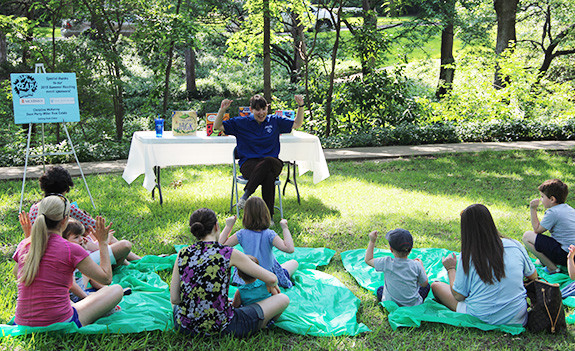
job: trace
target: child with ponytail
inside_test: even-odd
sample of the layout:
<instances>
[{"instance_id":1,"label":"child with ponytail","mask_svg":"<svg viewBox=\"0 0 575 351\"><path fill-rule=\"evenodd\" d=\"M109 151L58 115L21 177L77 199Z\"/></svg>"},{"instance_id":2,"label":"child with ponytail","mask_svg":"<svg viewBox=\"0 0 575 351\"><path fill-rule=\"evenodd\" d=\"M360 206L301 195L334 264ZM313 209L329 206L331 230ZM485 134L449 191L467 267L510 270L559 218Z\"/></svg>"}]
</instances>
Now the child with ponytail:
<instances>
[{"instance_id":1,"label":"child with ponytail","mask_svg":"<svg viewBox=\"0 0 575 351\"><path fill-rule=\"evenodd\" d=\"M70 202L62 195L46 196L38 205L38 216L33 226L27 213L23 212L18 216L24 232L31 234L19 244L13 258L17 263L14 269L14 273L18 280L18 294L15 317L15 324L27 326L47 326L54 323L73 322L79 327L92 323L116 306L121 300L123 293L122 287L118 285L110 285L76 303L71 304L68 293L74 278L73 272L77 268L83 273L102 284L110 284L112 279L112 270L106 240L108 236L110 225L106 226L104 218L97 216L95 234L98 240L100 256L100 266L90 258L87 251L80 246L64 239L61 234L66 227L69 218Z\"/></svg>"}]
</instances>

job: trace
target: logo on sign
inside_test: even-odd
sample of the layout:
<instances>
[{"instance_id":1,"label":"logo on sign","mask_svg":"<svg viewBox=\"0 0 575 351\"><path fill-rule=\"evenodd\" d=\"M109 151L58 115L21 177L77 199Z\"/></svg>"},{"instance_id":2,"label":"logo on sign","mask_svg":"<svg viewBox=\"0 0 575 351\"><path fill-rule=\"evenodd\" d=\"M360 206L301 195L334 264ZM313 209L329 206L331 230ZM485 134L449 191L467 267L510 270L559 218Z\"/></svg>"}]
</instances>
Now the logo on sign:
<instances>
[{"instance_id":1,"label":"logo on sign","mask_svg":"<svg viewBox=\"0 0 575 351\"><path fill-rule=\"evenodd\" d=\"M38 87L36 80L32 77L28 75L23 75L16 79L13 85L15 93L21 98L33 96Z\"/></svg>"}]
</instances>

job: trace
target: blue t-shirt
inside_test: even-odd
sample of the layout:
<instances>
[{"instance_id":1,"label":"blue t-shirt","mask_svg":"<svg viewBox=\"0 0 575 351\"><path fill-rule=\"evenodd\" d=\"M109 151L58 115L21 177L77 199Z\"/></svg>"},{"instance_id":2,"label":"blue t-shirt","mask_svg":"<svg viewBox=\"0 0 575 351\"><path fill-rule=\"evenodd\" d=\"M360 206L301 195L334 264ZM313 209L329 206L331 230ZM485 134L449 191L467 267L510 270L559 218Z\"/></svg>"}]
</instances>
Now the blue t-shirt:
<instances>
[{"instance_id":1,"label":"blue t-shirt","mask_svg":"<svg viewBox=\"0 0 575 351\"><path fill-rule=\"evenodd\" d=\"M278 235L276 232L270 229L266 229L261 231L255 231L247 229L242 229L236 233L238 241L242 248L245 254L251 255L255 257L259 260L259 265L269 271L273 271L274 266L277 261L274 256L272 251L274 238Z\"/></svg>"},{"instance_id":2,"label":"blue t-shirt","mask_svg":"<svg viewBox=\"0 0 575 351\"><path fill-rule=\"evenodd\" d=\"M269 228L261 231L254 231L247 229L242 229L236 233L237 239L245 254L251 255L257 258L260 266L273 273L278 277L278 286L285 288L291 288L293 285L290 279L289 274L279 263L273 254L273 241L277 234L277 233ZM245 283L236 272L232 279L233 284L238 285L243 285Z\"/></svg>"},{"instance_id":3,"label":"blue t-shirt","mask_svg":"<svg viewBox=\"0 0 575 351\"><path fill-rule=\"evenodd\" d=\"M453 290L466 297L464 301L467 306L467 313L478 318L487 323L496 325L503 324L526 324L527 310L526 293L523 283L523 277L535 273L535 268L524 247L518 241L502 238L504 253L505 277L499 281L492 284L486 284L480 278L471 261L468 274L465 273L459 256L455 280L453 286Z\"/></svg>"},{"instance_id":4,"label":"blue t-shirt","mask_svg":"<svg viewBox=\"0 0 575 351\"><path fill-rule=\"evenodd\" d=\"M278 157L280 150L280 143L279 138L281 133L287 133L291 132L294 121L288 118L278 116L274 114L268 115L264 121L260 124L254 119L253 114L243 117L237 117L224 121L223 124L226 134L235 136L237 141L237 152L240 167L247 159L270 157Z\"/></svg>"},{"instance_id":5,"label":"blue t-shirt","mask_svg":"<svg viewBox=\"0 0 575 351\"><path fill-rule=\"evenodd\" d=\"M569 245L574 244L575 246L575 209L565 203L553 206L546 210L543 218L540 223L541 226L549 231L552 237L561 244L562 249L567 252L569 251Z\"/></svg>"},{"instance_id":6,"label":"blue t-shirt","mask_svg":"<svg viewBox=\"0 0 575 351\"><path fill-rule=\"evenodd\" d=\"M384 288L382 297L382 301L394 301L400 306L413 306L421 304L424 301L419 293L419 287L423 284L428 281L427 276L423 267L419 262L406 258L384 257L374 259L374 267L376 271L384 273Z\"/></svg>"},{"instance_id":7,"label":"blue t-shirt","mask_svg":"<svg viewBox=\"0 0 575 351\"><path fill-rule=\"evenodd\" d=\"M242 306L246 306L263 300L271 296L271 293L268 291L264 282L260 280L257 280L251 283L243 285L239 285L238 288L240 294Z\"/></svg>"}]
</instances>

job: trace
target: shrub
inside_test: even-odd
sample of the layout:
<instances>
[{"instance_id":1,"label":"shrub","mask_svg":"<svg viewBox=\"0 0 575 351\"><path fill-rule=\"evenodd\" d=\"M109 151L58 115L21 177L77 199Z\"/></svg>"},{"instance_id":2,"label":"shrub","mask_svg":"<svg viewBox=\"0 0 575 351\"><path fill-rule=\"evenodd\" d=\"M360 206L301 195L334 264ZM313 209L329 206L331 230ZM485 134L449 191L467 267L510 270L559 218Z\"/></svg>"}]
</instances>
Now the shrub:
<instances>
[{"instance_id":1,"label":"shrub","mask_svg":"<svg viewBox=\"0 0 575 351\"><path fill-rule=\"evenodd\" d=\"M462 121L456 124L451 122L416 125L406 123L393 127L382 127L370 129L354 133L344 134L321 138L322 146L326 148L339 148L377 146L430 144L441 143L474 142L546 140L575 140L575 119L542 121L538 120L512 119L511 120L467 121Z\"/></svg>"}]
</instances>

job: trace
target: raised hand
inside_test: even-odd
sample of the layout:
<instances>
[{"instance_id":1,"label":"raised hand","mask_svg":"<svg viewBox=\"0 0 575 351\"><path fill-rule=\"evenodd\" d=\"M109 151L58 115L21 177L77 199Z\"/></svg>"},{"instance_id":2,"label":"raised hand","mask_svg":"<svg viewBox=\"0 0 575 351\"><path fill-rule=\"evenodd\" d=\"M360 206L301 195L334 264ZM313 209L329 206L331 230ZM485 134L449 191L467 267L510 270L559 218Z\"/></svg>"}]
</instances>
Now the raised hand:
<instances>
[{"instance_id":1,"label":"raised hand","mask_svg":"<svg viewBox=\"0 0 575 351\"><path fill-rule=\"evenodd\" d=\"M237 217L235 214L234 216L228 217L225 221L225 225L231 227L229 228L233 227L237 219Z\"/></svg>"},{"instance_id":2,"label":"raised hand","mask_svg":"<svg viewBox=\"0 0 575 351\"><path fill-rule=\"evenodd\" d=\"M230 107L233 100L225 99L224 98L221 103L220 109L226 110Z\"/></svg>"},{"instance_id":3,"label":"raised hand","mask_svg":"<svg viewBox=\"0 0 575 351\"><path fill-rule=\"evenodd\" d=\"M25 238L27 238L31 235L31 231L32 225L28 213L23 211L18 215L19 221L24 232Z\"/></svg>"},{"instance_id":4,"label":"raised hand","mask_svg":"<svg viewBox=\"0 0 575 351\"><path fill-rule=\"evenodd\" d=\"M455 271L457 264L457 259L455 253L452 253L452 254L442 259L442 263L446 270L454 269Z\"/></svg>"},{"instance_id":5,"label":"raised hand","mask_svg":"<svg viewBox=\"0 0 575 351\"><path fill-rule=\"evenodd\" d=\"M304 100L302 95L295 95L294 98L296 102L298 105L299 106L303 105L304 104Z\"/></svg>"},{"instance_id":6,"label":"raised hand","mask_svg":"<svg viewBox=\"0 0 575 351\"><path fill-rule=\"evenodd\" d=\"M96 238L100 244L107 243L107 241L112 223L110 221L110 224L106 226L104 217L98 216L96 218L96 223L95 234Z\"/></svg>"},{"instance_id":7,"label":"raised hand","mask_svg":"<svg viewBox=\"0 0 575 351\"><path fill-rule=\"evenodd\" d=\"M371 241L376 242L378 237L378 231L373 231L368 235L370 240Z\"/></svg>"},{"instance_id":8,"label":"raised hand","mask_svg":"<svg viewBox=\"0 0 575 351\"><path fill-rule=\"evenodd\" d=\"M567 256L568 260L573 260L573 259L575 256L575 245L570 245L569 247L569 251Z\"/></svg>"}]
</instances>

